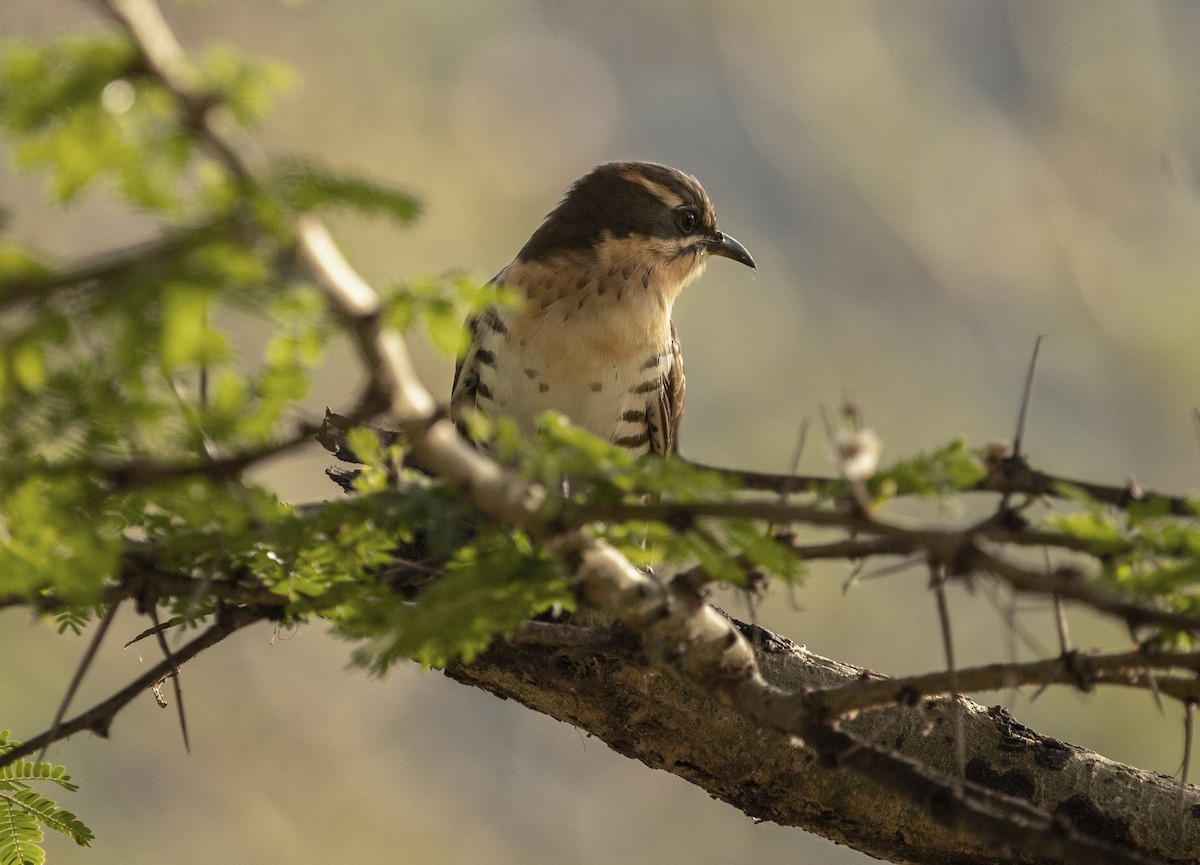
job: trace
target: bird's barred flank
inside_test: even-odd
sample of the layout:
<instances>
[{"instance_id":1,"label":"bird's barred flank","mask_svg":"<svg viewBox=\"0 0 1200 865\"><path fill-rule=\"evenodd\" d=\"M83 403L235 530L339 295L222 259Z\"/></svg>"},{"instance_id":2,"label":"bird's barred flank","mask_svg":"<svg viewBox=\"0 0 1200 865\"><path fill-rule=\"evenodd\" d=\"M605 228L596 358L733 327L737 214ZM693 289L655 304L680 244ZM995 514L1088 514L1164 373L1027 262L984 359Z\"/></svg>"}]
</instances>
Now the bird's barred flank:
<instances>
[{"instance_id":1,"label":"bird's barred flank","mask_svg":"<svg viewBox=\"0 0 1200 865\"><path fill-rule=\"evenodd\" d=\"M633 435L621 437L614 439L613 443L626 448L633 449L639 448L645 446L650 440L649 430L645 430L640 433Z\"/></svg>"},{"instance_id":2,"label":"bird's barred flank","mask_svg":"<svg viewBox=\"0 0 1200 865\"><path fill-rule=\"evenodd\" d=\"M481 316L479 320L482 325L489 328L502 336L507 337L509 332L507 327L495 309L489 309Z\"/></svg>"}]
</instances>

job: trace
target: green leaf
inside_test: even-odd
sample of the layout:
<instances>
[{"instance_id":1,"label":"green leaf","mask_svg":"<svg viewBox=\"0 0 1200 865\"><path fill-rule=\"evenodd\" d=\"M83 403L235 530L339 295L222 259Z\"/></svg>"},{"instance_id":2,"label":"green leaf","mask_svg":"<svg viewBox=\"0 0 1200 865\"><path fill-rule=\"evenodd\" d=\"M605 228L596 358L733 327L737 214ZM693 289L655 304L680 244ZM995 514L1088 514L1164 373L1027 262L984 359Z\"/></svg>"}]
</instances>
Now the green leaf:
<instances>
[{"instance_id":1,"label":"green leaf","mask_svg":"<svg viewBox=\"0 0 1200 865\"><path fill-rule=\"evenodd\" d=\"M261 121L273 109L277 95L291 88L295 78L293 70L286 64L274 60L250 59L225 46L218 46L208 50L195 64L199 78L198 87L210 92L229 109L240 124L250 127Z\"/></svg>"},{"instance_id":2,"label":"green leaf","mask_svg":"<svg viewBox=\"0 0 1200 865\"><path fill-rule=\"evenodd\" d=\"M42 827L67 835L79 846L89 846L94 837L90 829L72 813L58 807L56 803L40 794L32 785L44 782L52 783L67 791L73 792L78 789L62 766L20 759L0 769L0 865L40 865L45 859ZM0 731L0 756L19 746L19 742L11 739L8 731Z\"/></svg>"},{"instance_id":3,"label":"green leaf","mask_svg":"<svg viewBox=\"0 0 1200 865\"><path fill-rule=\"evenodd\" d=\"M49 267L26 248L10 241L0 241L0 298L4 297L3 286L7 283L22 280L35 280L46 277L51 271Z\"/></svg>"},{"instance_id":4,"label":"green leaf","mask_svg":"<svg viewBox=\"0 0 1200 865\"><path fill-rule=\"evenodd\" d=\"M0 793L0 865L42 865L45 861L45 852L40 846L44 838L36 817L23 807L10 795Z\"/></svg>"},{"instance_id":5,"label":"green leaf","mask_svg":"<svg viewBox=\"0 0 1200 865\"><path fill-rule=\"evenodd\" d=\"M440 667L457 658L469 663L493 640L526 620L555 608L573 609L574 595L558 560L529 541L523 533L506 530L491 530L457 551L445 569L443 576L410 601L390 595L342 621L342 630L349 636L369 636L369 643L355 654L356 661L381 674L397 660L409 658L429 667Z\"/></svg>"},{"instance_id":6,"label":"green leaf","mask_svg":"<svg viewBox=\"0 0 1200 865\"><path fill-rule=\"evenodd\" d=\"M223 338L208 328L208 314L211 292L203 287L181 283L174 283L164 287L162 297L161 353L165 369L169 372L176 372L184 368L201 365L216 356L224 346Z\"/></svg>"},{"instance_id":7,"label":"green leaf","mask_svg":"<svg viewBox=\"0 0 1200 865\"><path fill-rule=\"evenodd\" d=\"M751 564L778 578L790 581L797 581L804 573L802 561L786 543L769 535L760 525L747 521L736 520L723 523L722 531L729 543Z\"/></svg>"},{"instance_id":8,"label":"green leaf","mask_svg":"<svg viewBox=\"0 0 1200 865\"><path fill-rule=\"evenodd\" d=\"M438 299L428 303L422 310L422 321L427 335L433 347L449 357L457 357L465 350L467 337L463 324L463 317L458 306L451 301Z\"/></svg>"},{"instance_id":9,"label":"green leaf","mask_svg":"<svg viewBox=\"0 0 1200 865\"><path fill-rule=\"evenodd\" d=\"M43 344L27 340L17 342L8 347L7 358L12 377L18 385L28 391L36 391L44 386L47 376Z\"/></svg>"},{"instance_id":10,"label":"green leaf","mask_svg":"<svg viewBox=\"0 0 1200 865\"><path fill-rule=\"evenodd\" d=\"M99 104L101 93L110 82L132 74L141 56L132 41L126 38L105 35L85 37L72 36L42 45L16 41L6 42L0 52L0 120L18 132L29 133L51 124L75 107Z\"/></svg>"},{"instance_id":11,"label":"green leaf","mask_svg":"<svg viewBox=\"0 0 1200 865\"><path fill-rule=\"evenodd\" d=\"M420 213L420 203L409 193L355 176L337 173L311 162L290 159L275 166L268 180L268 188L281 198L289 208L302 212L324 208L343 207L368 216L384 216L401 223L413 222Z\"/></svg>"},{"instance_id":12,"label":"green leaf","mask_svg":"<svg viewBox=\"0 0 1200 865\"><path fill-rule=\"evenodd\" d=\"M82 603L94 602L109 575L115 574L122 540L113 521L91 514L85 516L87 503L96 491L90 480L73 476L51 477L33 475L0 493L0 574L3 578L5 594L28 597L49 588L69 599Z\"/></svg>"},{"instance_id":13,"label":"green leaf","mask_svg":"<svg viewBox=\"0 0 1200 865\"><path fill-rule=\"evenodd\" d=\"M35 819L44 826L54 831L68 836L80 846L89 846L94 837L89 829L71 812L58 808L55 802L30 789L19 791L13 794L10 801L14 801L17 808L21 808L32 814Z\"/></svg>"},{"instance_id":14,"label":"green leaf","mask_svg":"<svg viewBox=\"0 0 1200 865\"><path fill-rule=\"evenodd\" d=\"M160 90L148 87L139 91L132 108L121 118L114 117L98 103L78 106L52 124L21 141L17 148L18 164L23 168L44 167L51 169L51 191L63 203L73 201L95 181L104 178L111 179L120 193L137 207L173 213L181 209L183 198L175 186L195 149L194 134L178 125L170 98Z\"/></svg>"},{"instance_id":15,"label":"green leaf","mask_svg":"<svg viewBox=\"0 0 1200 865\"><path fill-rule=\"evenodd\" d=\"M19 759L14 762L0 768L0 782L29 782L43 780L51 781L66 790L73 792L78 790L78 785L72 783L71 778L65 771L65 767L44 762L36 762Z\"/></svg>"},{"instance_id":16,"label":"green leaf","mask_svg":"<svg viewBox=\"0 0 1200 865\"><path fill-rule=\"evenodd\" d=\"M979 454L968 449L963 441L955 440L927 454L922 454L900 461L876 473L867 483L872 495L878 498L888 498L899 495L943 496L972 488L986 477L986 469Z\"/></svg>"},{"instance_id":17,"label":"green leaf","mask_svg":"<svg viewBox=\"0 0 1200 865\"><path fill-rule=\"evenodd\" d=\"M1097 509L1063 514L1052 514L1047 517L1047 523L1061 532L1086 544L1088 550L1096 555L1116 555L1128 550L1129 543L1122 528L1113 516Z\"/></svg>"},{"instance_id":18,"label":"green leaf","mask_svg":"<svg viewBox=\"0 0 1200 865\"><path fill-rule=\"evenodd\" d=\"M393 288L384 295L385 319L388 326L403 331L408 331L418 323L422 325L434 346L449 356L461 356L466 346L466 334L462 323L466 317L488 307L517 308L520 302L519 296L508 288L489 283L484 285L475 280L460 275L451 277L420 277Z\"/></svg>"}]
</instances>

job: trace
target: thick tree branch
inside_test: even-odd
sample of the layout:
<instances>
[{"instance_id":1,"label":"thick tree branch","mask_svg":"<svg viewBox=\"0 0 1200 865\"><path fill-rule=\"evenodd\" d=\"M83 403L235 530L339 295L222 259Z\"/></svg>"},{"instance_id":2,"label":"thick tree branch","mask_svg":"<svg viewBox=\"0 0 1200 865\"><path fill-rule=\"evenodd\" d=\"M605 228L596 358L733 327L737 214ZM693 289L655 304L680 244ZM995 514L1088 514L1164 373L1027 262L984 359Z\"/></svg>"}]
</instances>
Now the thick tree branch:
<instances>
[{"instance_id":1,"label":"thick tree branch","mask_svg":"<svg viewBox=\"0 0 1200 865\"><path fill-rule=\"evenodd\" d=\"M892 748L936 773L954 773L948 700L921 700L906 692L885 708L864 712L844 725L853 742L829 735L821 724L812 748L798 748L791 737L760 725L717 700L702 697L645 659L634 642L606 641L604 652L580 651L569 640L557 647L520 640L498 644L470 665L452 664L446 675L516 701L591 733L621 754L679 776L755 818L803 828L885 859L929 863L1006 863L1111 861L1078 852L1055 855L1071 820L1110 842L1134 846L1156 861L1190 861L1200 849L1200 822L1188 816L1200 800L1197 791L1156 773L1134 769L1022 727L1004 709L963 702L968 782L1014 796L1040 811L1009 811L995 843L955 831L942 821L959 804L938 780L930 781L906 763L897 791L877 785L876 750ZM857 688L892 690L892 682L860 669L821 657L754 626L737 625L754 650L757 666L774 688L798 695L850 694ZM848 751L862 754L861 775L845 771L836 759L856 760ZM1023 852L1007 848L1026 830L1037 839Z\"/></svg>"}]
</instances>

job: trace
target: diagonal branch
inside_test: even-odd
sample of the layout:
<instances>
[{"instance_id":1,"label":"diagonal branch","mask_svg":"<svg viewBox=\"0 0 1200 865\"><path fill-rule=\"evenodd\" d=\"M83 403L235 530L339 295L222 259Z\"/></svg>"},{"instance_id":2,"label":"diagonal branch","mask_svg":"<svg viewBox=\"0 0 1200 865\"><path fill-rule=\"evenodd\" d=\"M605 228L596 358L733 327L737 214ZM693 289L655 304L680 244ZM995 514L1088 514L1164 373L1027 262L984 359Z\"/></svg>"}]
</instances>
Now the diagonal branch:
<instances>
[{"instance_id":1,"label":"diagonal branch","mask_svg":"<svg viewBox=\"0 0 1200 865\"><path fill-rule=\"evenodd\" d=\"M968 781L1017 796L1027 803L1001 842L986 842L979 835L951 829L944 810L958 807L957 793L946 791L944 773L952 773L949 701L900 699L843 722L858 747L890 749L929 768L943 787L924 780L912 788L882 788L873 776L846 770L828 750L796 746L795 738L774 730L663 672L630 642L605 642L603 652L580 651L574 639L561 642L500 641L469 665L451 664L447 675L576 726L626 756L681 777L759 821L802 827L875 856L896 861L985 865L1102 861L1078 850L1056 858L1050 854L1059 841L1031 842L1032 854L1011 850L1010 843L1033 822L1048 835L1070 827L1060 815L1091 814L1091 827L1109 826L1102 837L1136 846L1151 856L1172 862L1193 859L1200 841L1193 826L1171 818L1200 800L1192 787L1182 793L1173 779L1119 764L1025 728L999 707L987 708L963 699ZM865 670L823 658L758 627L733 623L754 648L756 664L773 687L802 697L890 683ZM777 711L786 716L792 708L782 704ZM1031 804L1042 813L1029 817Z\"/></svg>"},{"instance_id":2,"label":"diagonal branch","mask_svg":"<svg viewBox=\"0 0 1200 865\"><path fill-rule=\"evenodd\" d=\"M923 698L951 693L957 689L969 693L996 691L1030 685L1065 684L1087 692L1097 685L1114 685L1155 690L1184 702L1200 700L1200 652L1163 652L1147 650L1105 654L1071 652L1057 657L1022 663L1000 663L957 669L953 681L947 670L905 677L863 679L823 689L803 698L817 701L830 717L843 717L863 710L896 705L912 705ZM1147 670L1190 670L1191 676L1150 679Z\"/></svg>"},{"instance_id":3,"label":"diagonal branch","mask_svg":"<svg viewBox=\"0 0 1200 865\"><path fill-rule=\"evenodd\" d=\"M75 670L51 722L48 734L52 741L59 728L61 721L92 663L119 608L119 603L114 603L109 606L88 643L87 647ZM39 761L44 757L46 748L44 746L38 756Z\"/></svg>"},{"instance_id":4,"label":"diagonal branch","mask_svg":"<svg viewBox=\"0 0 1200 865\"><path fill-rule=\"evenodd\" d=\"M987 460L987 475L974 486L961 492L984 492L1018 494L1038 498L1043 497L1062 498L1066 489L1079 490L1096 501L1123 509L1137 502L1150 500L1162 502L1170 514L1176 516L1196 516L1198 503L1194 498L1145 489L1132 483L1119 486L1097 483L1046 472L1033 468L1022 456L1010 454ZM779 493L816 492L826 488L837 479L828 476L773 473L714 466L689 460L691 466L732 479L744 490Z\"/></svg>"},{"instance_id":5,"label":"diagonal branch","mask_svg":"<svg viewBox=\"0 0 1200 865\"><path fill-rule=\"evenodd\" d=\"M173 653L173 657L165 658L116 693L72 718L62 722L47 732L25 740L22 745L0 756L0 768L28 755L38 753L54 743L83 730L89 730L102 738L107 737L112 721L119 712L139 695L150 689L166 675L203 651L218 643L234 632L267 617L265 613L249 608L239 608L219 611L215 624Z\"/></svg>"},{"instance_id":6,"label":"diagonal branch","mask_svg":"<svg viewBox=\"0 0 1200 865\"><path fill-rule=\"evenodd\" d=\"M0 285L0 313L27 301L44 299L63 289L111 280L151 264L159 265L164 260L192 249L197 242L209 237L222 237L236 220L228 215L190 227L172 230L160 237L122 249L100 254L72 266L43 276L7 281Z\"/></svg>"},{"instance_id":7,"label":"diagonal branch","mask_svg":"<svg viewBox=\"0 0 1200 865\"><path fill-rule=\"evenodd\" d=\"M169 670L163 677L171 679L175 698L177 715L185 751L190 753L190 743L186 715L183 703L179 664L176 660L163 632L163 627L158 614L156 599L152 599L146 605L153 624L153 634L166 662L171 665ZM155 685L156 693L162 678Z\"/></svg>"},{"instance_id":8,"label":"diagonal branch","mask_svg":"<svg viewBox=\"0 0 1200 865\"><path fill-rule=\"evenodd\" d=\"M989 574L1026 593L1063 596L1122 619L1132 628L1151 626L1200 633L1200 616L1157 607L1110 591L1085 578L1075 569L1035 570L985 549L980 541L1014 542L1021 534L986 522L959 529L936 529L893 522L860 511L842 512L814 505L788 504L776 501L709 501L684 503L564 504L556 517L562 525L574 527L600 522L654 521L676 526L701 517L757 520L844 529L858 536L850 550L858 555L911 553L924 555L928 560L946 564L950 577L981 573ZM1058 543L1068 550L1078 549L1079 543L1069 536L1037 531L1025 541L1047 545Z\"/></svg>"}]
</instances>

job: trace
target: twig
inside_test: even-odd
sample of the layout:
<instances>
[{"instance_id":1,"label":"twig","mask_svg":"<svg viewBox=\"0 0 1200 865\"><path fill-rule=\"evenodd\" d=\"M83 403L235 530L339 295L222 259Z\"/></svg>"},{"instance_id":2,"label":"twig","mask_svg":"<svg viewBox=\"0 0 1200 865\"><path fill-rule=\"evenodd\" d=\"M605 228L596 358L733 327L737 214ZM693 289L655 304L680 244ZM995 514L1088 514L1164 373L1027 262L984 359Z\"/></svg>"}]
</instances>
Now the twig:
<instances>
[{"instance_id":1,"label":"twig","mask_svg":"<svg viewBox=\"0 0 1200 865\"><path fill-rule=\"evenodd\" d=\"M176 616L164 622L160 623L156 620L152 626L144 630L129 640L124 644L123 648L128 648L144 639L158 634L183 623L186 620L180 616ZM156 597L163 597L162 593L156 593Z\"/></svg>"},{"instance_id":2,"label":"twig","mask_svg":"<svg viewBox=\"0 0 1200 865\"><path fill-rule=\"evenodd\" d=\"M98 477L107 481L109 485L105 492L130 492L199 476L204 476L216 480L236 477L249 468L310 444L319 427L303 421L289 437L252 449L214 459L206 459L171 461L137 457L121 461L102 461L86 460L61 462L46 466L37 466L37 473L42 476L83 476Z\"/></svg>"},{"instance_id":3,"label":"twig","mask_svg":"<svg viewBox=\"0 0 1200 865\"><path fill-rule=\"evenodd\" d=\"M794 477L798 475L799 465L805 447L809 422L806 417L801 423L797 437L797 441L790 466L790 474ZM780 491L780 501L785 504L789 501L789 497L794 491L790 489L784 489Z\"/></svg>"},{"instance_id":4,"label":"twig","mask_svg":"<svg viewBox=\"0 0 1200 865\"><path fill-rule=\"evenodd\" d=\"M1184 700L1185 713L1184 718L1184 742L1182 762L1179 775L1181 788L1187 788L1194 738L1194 727L1196 699Z\"/></svg>"},{"instance_id":5,"label":"twig","mask_svg":"<svg viewBox=\"0 0 1200 865\"><path fill-rule=\"evenodd\" d=\"M966 759L965 750L965 735L963 723L963 709L951 630L950 617L945 588L945 575L942 567L935 565L930 567L931 575L931 586L936 600L950 695L952 723L954 735L954 752L957 771L960 778L965 776Z\"/></svg>"},{"instance_id":6,"label":"twig","mask_svg":"<svg viewBox=\"0 0 1200 865\"><path fill-rule=\"evenodd\" d=\"M1073 653L1067 663L1062 656L1029 662L993 664L957 669L952 680L947 670L905 677L863 680L811 693L806 697L819 704L822 710L835 718L873 708L910 702L916 699L953 693L956 689L961 693L979 693L1026 685L1042 685L1048 682L1083 687L1102 685L1149 688L1145 675L1146 669L1200 671L1200 652L1133 652L1094 654ZM1194 676L1160 678L1157 685L1163 692L1181 701L1200 699L1200 681Z\"/></svg>"},{"instance_id":7,"label":"twig","mask_svg":"<svg viewBox=\"0 0 1200 865\"><path fill-rule=\"evenodd\" d=\"M1191 632L1196 632L1200 623L1200 617L1128 600L1123 596L1096 586L1070 571L1057 571L1042 573L1021 567L976 547L968 553L965 562L977 571L988 572L1007 581L1014 589L1035 594L1057 595L1074 600L1123 620L1132 628L1152 626Z\"/></svg>"},{"instance_id":8,"label":"twig","mask_svg":"<svg viewBox=\"0 0 1200 865\"><path fill-rule=\"evenodd\" d=\"M1192 411L1193 430L1197 438L1197 443L1200 444L1200 408L1194 408Z\"/></svg>"},{"instance_id":9,"label":"twig","mask_svg":"<svg viewBox=\"0 0 1200 865\"><path fill-rule=\"evenodd\" d=\"M190 745L186 717L183 704L179 666L174 657L165 637L163 627L159 619L157 608L157 600L152 597L146 605L154 625L154 635L166 661L170 662L172 666L167 675L171 678L176 701L177 713L182 737L186 752L190 753Z\"/></svg>"},{"instance_id":10,"label":"twig","mask_svg":"<svg viewBox=\"0 0 1200 865\"><path fill-rule=\"evenodd\" d=\"M223 216L195 226L170 231L157 238L91 257L69 267L38 277L10 281L0 284L0 313L23 302L44 299L63 289L110 280L148 265L161 265L163 260L191 248L198 242L209 236L224 236L229 226L237 224L237 217Z\"/></svg>"},{"instance_id":11,"label":"twig","mask_svg":"<svg viewBox=\"0 0 1200 865\"><path fill-rule=\"evenodd\" d=\"M96 4L126 30L137 44L150 71L175 96L184 112L188 124L200 132L202 141L226 167L242 186L249 186L251 174L246 158L229 140L216 113L222 108L218 99L193 87L194 74L183 49L165 20L155 0L93 0Z\"/></svg>"},{"instance_id":12,"label":"twig","mask_svg":"<svg viewBox=\"0 0 1200 865\"><path fill-rule=\"evenodd\" d=\"M1034 497L1065 498L1064 489L1077 489L1096 501L1126 510L1133 502L1154 500L1163 503L1168 513L1178 516L1195 516L1195 503L1190 497L1143 489L1126 484L1121 486L1103 484L1049 473L1033 468L1022 458L1009 456L988 465L988 474L974 486L960 491L964 493L1018 493ZM731 479L742 489L752 492L814 492L826 489L839 479L826 476L763 472L729 468L687 460L689 466Z\"/></svg>"},{"instance_id":13,"label":"twig","mask_svg":"<svg viewBox=\"0 0 1200 865\"><path fill-rule=\"evenodd\" d=\"M1023 387L1020 408L1012 445L1012 455L1019 457L1023 454L1022 448L1027 422L1035 371L1040 347L1047 334L1039 334L1036 339Z\"/></svg>"},{"instance_id":14,"label":"twig","mask_svg":"<svg viewBox=\"0 0 1200 865\"><path fill-rule=\"evenodd\" d=\"M110 606L123 600L141 596L149 587L161 597L189 598L194 596L202 581L192 577L164 570L153 561L155 550L146 548L135 548L125 553L119 569L120 584L103 589L99 603ZM217 580L209 584L204 592L213 600L234 605L253 606L264 609L280 609L288 603L286 598L260 585ZM50 612L71 606L71 602L59 595L47 594L30 598L24 595L0 596L0 609L27 605L41 612ZM153 629L149 629L141 636L150 636Z\"/></svg>"},{"instance_id":15,"label":"twig","mask_svg":"<svg viewBox=\"0 0 1200 865\"><path fill-rule=\"evenodd\" d=\"M1182 759L1179 773L1177 807L1178 815L1181 822L1186 819L1185 796L1188 789L1188 781L1193 747L1196 699L1184 700L1184 742Z\"/></svg>"},{"instance_id":16,"label":"twig","mask_svg":"<svg viewBox=\"0 0 1200 865\"><path fill-rule=\"evenodd\" d=\"M53 741L53 737L60 727L60 723L92 662L119 608L119 602L110 605L99 622L96 630L89 641L87 647L76 668L51 722L48 732L50 738L38 754L37 760L41 761L44 757L49 741Z\"/></svg>"},{"instance_id":17,"label":"twig","mask_svg":"<svg viewBox=\"0 0 1200 865\"><path fill-rule=\"evenodd\" d=\"M111 723L116 714L140 694L154 686L163 676L241 628L268 617L264 612L244 608L222 611L215 624L179 649L171 660L165 659L114 694L74 717L61 723L55 728L28 739L20 746L0 755L0 767L8 765L23 757L43 750L51 744L84 730L89 730L102 737L107 737Z\"/></svg>"},{"instance_id":18,"label":"twig","mask_svg":"<svg viewBox=\"0 0 1200 865\"><path fill-rule=\"evenodd\" d=\"M1052 597L1052 602L1055 615L1056 628L1059 642L1060 654L1065 655L1072 651L1069 630L1064 608L1061 597L1055 593Z\"/></svg>"},{"instance_id":19,"label":"twig","mask_svg":"<svg viewBox=\"0 0 1200 865\"><path fill-rule=\"evenodd\" d=\"M978 542L992 534L998 539L1012 538L1015 534L1006 530L989 528L987 522L961 530L945 530L904 525L856 512L844 513L810 505L784 505L774 501L722 501L689 503L631 503L608 505L565 503L555 519L563 526L575 527L597 522L654 521L675 524L697 517L737 518L781 522L788 521L822 527L834 527L887 539L908 553L922 552L929 558L950 564L949 577L972 573L990 573L1020 591L1048 595L1058 594L1123 619L1133 627L1154 626L1193 632L1200 631L1200 616L1155 607L1103 589L1073 571L1059 570L1046 573L1029 569L983 549ZM1075 540L1064 538L1064 546L1074 548ZM1045 541L1057 536L1042 532Z\"/></svg>"}]
</instances>

